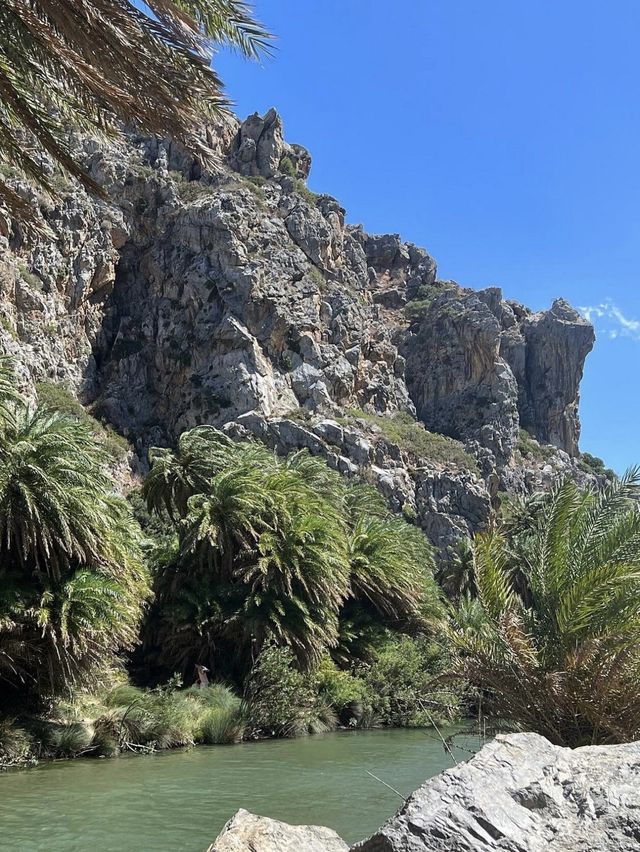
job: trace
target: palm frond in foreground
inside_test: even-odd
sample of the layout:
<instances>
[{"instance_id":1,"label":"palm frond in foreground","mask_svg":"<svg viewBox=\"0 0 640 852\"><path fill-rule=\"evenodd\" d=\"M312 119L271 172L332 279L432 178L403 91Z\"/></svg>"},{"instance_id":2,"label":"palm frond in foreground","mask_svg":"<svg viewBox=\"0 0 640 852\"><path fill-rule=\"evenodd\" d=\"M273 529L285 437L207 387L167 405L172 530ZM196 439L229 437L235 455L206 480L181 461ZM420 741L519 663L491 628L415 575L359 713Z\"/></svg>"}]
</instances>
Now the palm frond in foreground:
<instances>
[{"instance_id":1,"label":"palm frond in foreground","mask_svg":"<svg viewBox=\"0 0 640 852\"><path fill-rule=\"evenodd\" d=\"M268 34L256 21L244 0L150 0L144 8L123 0L0 0L0 161L12 165L50 191L52 186L42 161L43 151L93 192L100 189L74 157L70 140L71 130L115 131L117 122L128 122L150 133L170 136L194 151L205 154L196 132L204 119L225 111L228 105L220 79L210 65L213 44L228 44L252 58L268 47ZM0 179L0 200L17 218L28 216L28 207L14 188Z\"/></svg>"},{"instance_id":2,"label":"palm frond in foreground","mask_svg":"<svg viewBox=\"0 0 640 852\"><path fill-rule=\"evenodd\" d=\"M458 618L451 632L461 654L460 674L490 695L495 713L527 730L537 731L556 743L569 746L634 740L640 737L640 556L639 470L632 470L624 478L596 492L583 492L573 482L563 482L549 498L540 521L524 548L519 548L500 530L481 536L475 544L475 577L483 618Z\"/></svg>"}]
</instances>

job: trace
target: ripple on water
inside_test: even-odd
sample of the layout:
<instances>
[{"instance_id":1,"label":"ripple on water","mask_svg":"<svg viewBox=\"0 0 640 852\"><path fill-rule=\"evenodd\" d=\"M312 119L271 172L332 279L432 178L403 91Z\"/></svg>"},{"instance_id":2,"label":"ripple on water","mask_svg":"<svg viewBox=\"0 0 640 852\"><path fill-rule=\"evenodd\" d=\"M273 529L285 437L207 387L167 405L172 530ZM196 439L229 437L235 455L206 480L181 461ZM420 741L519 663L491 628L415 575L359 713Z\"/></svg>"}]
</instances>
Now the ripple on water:
<instances>
[{"instance_id":1,"label":"ripple on water","mask_svg":"<svg viewBox=\"0 0 640 852\"><path fill-rule=\"evenodd\" d=\"M202 852L239 807L294 823L313 823L331 826L350 843L367 835L393 813L400 802L396 795L367 775L367 769L407 796L424 780L453 764L432 731L403 730L377 731L327 734L295 740L266 741L235 746L201 747L189 751L102 760L78 760L45 765L29 770L0 774L0 849L15 852L85 852L94 848L98 852Z\"/></svg>"}]
</instances>

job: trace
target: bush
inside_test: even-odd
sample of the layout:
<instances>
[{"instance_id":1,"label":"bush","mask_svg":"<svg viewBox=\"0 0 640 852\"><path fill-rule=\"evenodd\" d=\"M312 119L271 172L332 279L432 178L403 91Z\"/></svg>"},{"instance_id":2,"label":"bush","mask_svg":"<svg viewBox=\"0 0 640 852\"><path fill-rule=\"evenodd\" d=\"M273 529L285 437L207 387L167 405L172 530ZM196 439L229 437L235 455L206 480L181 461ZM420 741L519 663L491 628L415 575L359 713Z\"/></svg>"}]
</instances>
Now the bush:
<instances>
[{"instance_id":1,"label":"bush","mask_svg":"<svg viewBox=\"0 0 640 852\"><path fill-rule=\"evenodd\" d=\"M424 637L397 637L388 640L379 650L376 661L371 665L360 670L367 692L372 698L373 711L382 724L397 727L430 727L433 723L452 722L458 717L460 709L461 688L454 689L443 687L438 680L449 672L450 657L446 649Z\"/></svg>"},{"instance_id":2,"label":"bush","mask_svg":"<svg viewBox=\"0 0 640 852\"><path fill-rule=\"evenodd\" d=\"M475 537L474 569L479 605L466 604L451 623L451 639L457 648L456 673L483 693L484 704L497 719L506 719L521 730L537 732L555 744L570 747L632 741L640 738L640 654L638 640L640 633L640 470L632 469L620 480L586 491L567 478L555 487L528 525L519 522L516 536L506 524Z\"/></svg>"},{"instance_id":3,"label":"bush","mask_svg":"<svg viewBox=\"0 0 640 852\"><path fill-rule=\"evenodd\" d=\"M312 206L315 206L320 196L309 189L304 180L298 178L295 183L296 191L306 202Z\"/></svg>"},{"instance_id":4,"label":"bush","mask_svg":"<svg viewBox=\"0 0 640 852\"><path fill-rule=\"evenodd\" d=\"M127 455L131 448L127 439L117 433L111 425L102 423L90 414L70 390L61 384L50 382L41 382L36 384L36 391L39 403L54 411L62 413L72 417L88 427L108 455L116 461L120 461Z\"/></svg>"},{"instance_id":5,"label":"bush","mask_svg":"<svg viewBox=\"0 0 640 852\"><path fill-rule=\"evenodd\" d=\"M5 718L0 718L0 768L21 763L33 758L32 753L32 739L28 732L21 727L17 725L13 719Z\"/></svg>"},{"instance_id":6,"label":"bush","mask_svg":"<svg viewBox=\"0 0 640 852\"><path fill-rule=\"evenodd\" d=\"M213 707L207 710L200 719L198 741L207 744L228 744L242 741L244 730L244 720L241 708L241 703L239 699L237 708L221 707Z\"/></svg>"},{"instance_id":7,"label":"bush","mask_svg":"<svg viewBox=\"0 0 640 852\"><path fill-rule=\"evenodd\" d=\"M442 464L451 464L479 475L476 461L465 449L459 441L437 433L430 432L407 412L399 412L391 416L376 415L359 409L347 409L348 418L362 419L380 428L387 439L396 444L403 450L419 458Z\"/></svg>"},{"instance_id":8,"label":"bush","mask_svg":"<svg viewBox=\"0 0 640 852\"><path fill-rule=\"evenodd\" d=\"M199 708L199 714L195 737L197 742L202 742L206 744L221 744L236 743L243 739L246 720L246 709L242 700L227 687L221 684L211 684L208 688L202 689L193 686L187 693Z\"/></svg>"},{"instance_id":9,"label":"bush","mask_svg":"<svg viewBox=\"0 0 640 852\"><path fill-rule=\"evenodd\" d=\"M52 743L52 747L57 757L74 757L90 748L93 736L93 731L80 721L59 725L53 732Z\"/></svg>"},{"instance_id":10,"label":"bush","mask_svg":"<svg viewBox=\"0 0 640 852\"><path fill-rule=\"evenodd\" d=\"M279 170L281 173L293 178L296 178L297 174L294 163L289 156L285 155L281 159L279 165Z\"/></svg>"},{"instance_id":11,"label":"bush","mask_svg":"<svg viewBox=\"0 0 640 852\"><path fill-rule=\"evenodd\" d=\"M264 190L264 186L266 183L266 179L261 176L248 176L238 175L239 178L255 197L259 203L259 206L263 206L266 199Z\"/></svg>"},{"instance_id":12,"label":"bush","mask_svg":"<svg viewBox=\"0 0 640 852\"><path fill-rule=\"evenodd\" d=\"M529 456L544 461L550 460L556 452L556 448L550 445L540 444L526 429L522 428L519 431L519 436L517 448L522 455Z\"/></svg>"},{"instance_id":13,"label":"bush","mask_svg":"<svg viewBox=\"0 0 640 852\"><path fill-rule=\"evenodd\" d=\"M373 700L367 684L363 679L355 676L350 672L339 669L333 661L328 657L320 664L317 674L317 679L319 694L329 703L341 724L351 727L358 727L363 726L364 720L371 721L373 706Z\"/></svg>"},{"instance_id":14,"label":"bush","mask_svg":"<svg viewBox=\"0 0 640 852\"><path fill-rule=\"evenodd\" d=\"M334 711L328 701L318 695L318 684L314 675L304 674L294 668L294 656L289 649L270 646L260 654L249 676L246 692L248 704L248 733L250 737L269 736L293 737L311 733L323 732L335 728L337 721Z\"/></svg>"},{"instance_id":15,"label":"bush","mask_svg":"<svg viewBox=\"0 0 640 852\"><path fill-rule=\"evenodd\" d=\"M190 203L215 194L215 187L196 181L183 181L176 183L177 194L182 202Z\"/></svg>"},{"instance_id":16,"label":"bush","mask_svg":"<svg viewBox=\"0 0 640 852\"><path fill-rule=\"evenodd\" d=\"M600 476L604 476L611 480L617 478L614 470L605 467L604 461L600 458L584 451L580 456L578 462L579 466L584 472Z\"/></svg>"}]
</instances>

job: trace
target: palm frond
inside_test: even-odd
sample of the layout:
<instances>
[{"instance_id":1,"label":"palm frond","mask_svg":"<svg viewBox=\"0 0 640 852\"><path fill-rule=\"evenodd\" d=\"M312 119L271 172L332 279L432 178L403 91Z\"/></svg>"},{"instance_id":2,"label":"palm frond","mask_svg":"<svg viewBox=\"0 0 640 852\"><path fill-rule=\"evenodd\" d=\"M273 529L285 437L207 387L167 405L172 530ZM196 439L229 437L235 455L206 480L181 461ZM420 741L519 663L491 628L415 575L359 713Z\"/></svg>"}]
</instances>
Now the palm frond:
<instances>
[{"instance_id":1,"label":"palm frond","mask_svg":"<svg viewBox=\"0 0 640 852\"><path fill-rule=\"evenodd\" d=\"M149 133L171 136L206 161L211 156L201 137L201 128L209 118L226 115L229 103L222 91L222 82L210 65L212 45L229 44L251 58L269 49L270 37L254 17L250 6L241 0L154 0L143 8L125 0L0 0L0 159L10 163L51 192L43 153L94 193L102 191L72 151L69 129L101 135L117 133L122 123L130 123ZM17 187L0 182L0 200L16 218L35 220L22 201Z\"/></svg>"}]
</instances>

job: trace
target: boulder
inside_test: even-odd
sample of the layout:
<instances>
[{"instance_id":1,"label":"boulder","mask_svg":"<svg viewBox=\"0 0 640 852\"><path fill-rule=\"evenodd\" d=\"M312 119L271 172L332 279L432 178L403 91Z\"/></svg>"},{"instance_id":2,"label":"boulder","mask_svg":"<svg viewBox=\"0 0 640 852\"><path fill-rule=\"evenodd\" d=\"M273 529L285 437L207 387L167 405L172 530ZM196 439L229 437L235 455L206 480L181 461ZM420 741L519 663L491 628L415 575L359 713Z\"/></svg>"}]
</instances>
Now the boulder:
<instances>
[{"instance_id":1,"label":"boulder","mask_svg":"<svg viewBox=\"0 0 640 852\"><path fill-rule=\"evenodd\" d=\"M369 839L352 847L352 852L488 852L630 852L640 849L640 744L583 747L573 750L555 746L539 735L530 733L496 737L472 759L427 781L407 801L404 806Z\"/></svg>"},{"instance_id":2,"label":"boulder","mask_svg":"<svg viewBox=\"0 0 640 852\"><path fill-rule=\"evenodd\" d=\"M295 826L268 818L254 815L241 808L225 826L216 840L206 852L348 852L348 847L333 830L324 827L308 826Z\"/></svg>"}]
</instances>

